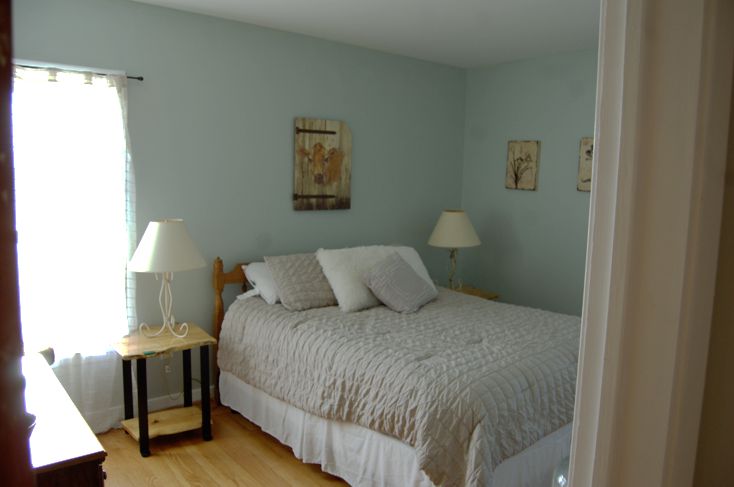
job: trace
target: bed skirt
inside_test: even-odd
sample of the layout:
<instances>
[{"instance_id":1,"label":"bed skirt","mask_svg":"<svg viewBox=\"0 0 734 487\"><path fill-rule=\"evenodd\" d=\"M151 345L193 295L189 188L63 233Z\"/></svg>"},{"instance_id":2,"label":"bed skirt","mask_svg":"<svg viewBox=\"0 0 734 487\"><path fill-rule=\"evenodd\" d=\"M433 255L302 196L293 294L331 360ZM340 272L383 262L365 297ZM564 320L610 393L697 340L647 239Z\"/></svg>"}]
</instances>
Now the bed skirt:
<instances>
[{"instance_id":1,"label":"bed skirt","mask_svg":"<svg viewBox=\"0 0 734 487\"><path fill-rule=\"evenodd\" d=\"M324 471L342 478L352 486L417 487L426 487L434 485L419 468L415 452L412 447L394 438L351 423L328 420L308 413L275 398L247 384L229 372L222 371L219 382L221 402L239 413L284 444L292 448L295 456L304 462L319 464ZM571 423L540 440L525 450L503 462L495 469L493 487L550 487L552 480L552 473L558 462L570 453Z\"/></svg>"}]
</instances>

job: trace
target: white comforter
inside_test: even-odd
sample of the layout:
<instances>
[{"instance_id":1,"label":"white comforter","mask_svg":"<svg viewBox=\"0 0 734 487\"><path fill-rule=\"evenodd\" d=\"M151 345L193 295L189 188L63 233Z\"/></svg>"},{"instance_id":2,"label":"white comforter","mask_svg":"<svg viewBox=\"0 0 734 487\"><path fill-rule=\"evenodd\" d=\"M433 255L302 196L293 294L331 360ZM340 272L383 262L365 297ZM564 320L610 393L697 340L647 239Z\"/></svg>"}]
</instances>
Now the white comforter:
<instances>
[{"instance_id":1,"label":"white comforter","mask_svg":"<svg viewBox=\"0 0 734 487\"><path fill-rule=\"evenodd\" d=\"M534 309L492 302L442 289L437 300L414 314L398 314L382 306L357 313L344 313L333 307L291 313L279 305L268 305L258 297L234 302L225 316L220 337L218 366L270 395L324 418L352 422L398 438L415 448L421 468L437 486L489 485L494 467L572 420L580 322L579 318Z\"/></svg>"}]
</instances>

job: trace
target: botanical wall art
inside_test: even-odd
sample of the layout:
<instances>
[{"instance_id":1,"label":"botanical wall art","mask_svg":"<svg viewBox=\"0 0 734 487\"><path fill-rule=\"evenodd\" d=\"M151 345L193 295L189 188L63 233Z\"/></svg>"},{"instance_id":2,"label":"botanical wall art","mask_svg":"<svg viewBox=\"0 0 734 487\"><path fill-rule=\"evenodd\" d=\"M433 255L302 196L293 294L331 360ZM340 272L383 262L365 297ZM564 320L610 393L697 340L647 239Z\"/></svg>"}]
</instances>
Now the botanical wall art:
<instances>
[{"instance_id":1,"label":"botanical wall art","mask_svg":"<svg viewBox=\"0 0 734 487\"><path fill-rule=\"evenodd\" d=\"M593 137L583 137L580 142L577 190L580 191L589 192L591 188L592 162L593 158Z\"/></svg>"},{"instance_id":2,"label":"botanical wall art","mask_svg":"<svg viewBox=\"0 0 734 487\"><path fill-rule=\"evenodd\" d=\"M532 190L536 190L537 186L537 174L539 159L539 155L540 141L508 141L507 165L505 187L511 189Z\"/></svg>"},{"instance_id":3,"label":"botanical wall art","mask_svg":"<svg viewBox=\"0 0 734 487\"><path fill-rule=\"evenodd\" d=\"M295 144L294 183L293 202L295 210L316 210L349 209L351 204L350 182L351 176L351 160L352 138L350 129L345 122L330 120L303 118L295 118Z\"/></svg>"}]
</instances>

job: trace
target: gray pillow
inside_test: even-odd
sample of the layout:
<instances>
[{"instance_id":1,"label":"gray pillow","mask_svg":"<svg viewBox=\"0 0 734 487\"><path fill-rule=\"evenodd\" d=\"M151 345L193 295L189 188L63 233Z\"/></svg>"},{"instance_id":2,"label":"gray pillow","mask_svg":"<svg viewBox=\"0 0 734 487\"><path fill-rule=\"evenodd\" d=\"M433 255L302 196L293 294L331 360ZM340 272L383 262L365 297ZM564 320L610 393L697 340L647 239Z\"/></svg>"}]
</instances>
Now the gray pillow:
<instances>
[{"instance_id":1,"label":"gray pillow","mask_svg":"<svg viewBox=\"0 0 734 487\"><path fill-rule=\"evenodd\" d=\"M393 253L376 264L368 271L364 278L364 283L381 302L394 311L409 313L417 311L420 307L436 298L438 294L437 290L416 273L414 269L397 253Z\"/></svg>"},{"instance_id":2,"label":"gray pillow","mask_svg":"<svg viewBox=\"0 0 734 487\"><path fill-rule=\"evenodd\" d=\"M324 275L315 254L296 254L264 258L279 291L280 299L285 308L292 311L299 311L314 308L336 305L336 299L328 281Z\"/></svg>"}]
</instances>

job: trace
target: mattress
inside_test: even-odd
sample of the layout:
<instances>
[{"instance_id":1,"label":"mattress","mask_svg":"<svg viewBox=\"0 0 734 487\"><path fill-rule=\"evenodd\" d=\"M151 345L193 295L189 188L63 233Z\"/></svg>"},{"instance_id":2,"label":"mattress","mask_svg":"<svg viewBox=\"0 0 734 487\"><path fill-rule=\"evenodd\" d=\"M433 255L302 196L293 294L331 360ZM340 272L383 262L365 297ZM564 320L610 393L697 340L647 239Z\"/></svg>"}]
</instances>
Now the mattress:
<instances>
[{"instance_id":1,"label":"mattress","mask_svg":"<svg viewBox=\"0 0 734 487\"><path fill-rule=\"evenodd\" d=\"M356 424L403 442L414 449L419 468L436 485L491 485L495 467L572 421L580 320L576 317L488 301L442 289L437 300L413 314L397 314L382 306L356 313L344 313L333 307L292 313L277 305L268 305L258 298L236 301L226 313L220 337L218 360L221 369L271 396L319 418Z\"/></svg>"}]
</instances>

